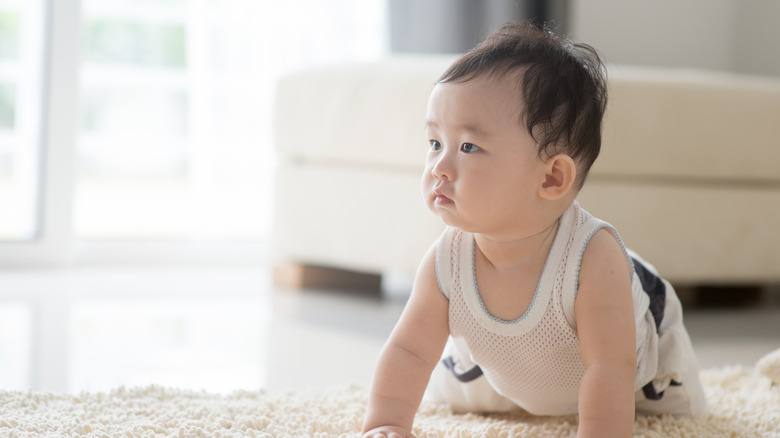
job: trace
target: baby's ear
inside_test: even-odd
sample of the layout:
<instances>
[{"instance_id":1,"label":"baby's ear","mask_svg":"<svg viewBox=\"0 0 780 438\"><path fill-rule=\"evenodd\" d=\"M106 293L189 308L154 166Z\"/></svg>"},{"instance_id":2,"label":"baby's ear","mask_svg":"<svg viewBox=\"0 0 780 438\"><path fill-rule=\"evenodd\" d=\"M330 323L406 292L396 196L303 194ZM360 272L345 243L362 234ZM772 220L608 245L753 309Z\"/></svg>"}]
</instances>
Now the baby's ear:
<instances>
[{"instance_id":1,"label":"baby's ear","mask_svg":"<svg viewBox=\"0 0 780 438\"><path fill-rule=\"evenodd\" d=\"M545 179L538 192L540 197L549 200L557 200L567 195L574 185L577 174L577 169L576 164L572 158L565 154L558 154L545 159Z\"/></svg>"}]
</instances>

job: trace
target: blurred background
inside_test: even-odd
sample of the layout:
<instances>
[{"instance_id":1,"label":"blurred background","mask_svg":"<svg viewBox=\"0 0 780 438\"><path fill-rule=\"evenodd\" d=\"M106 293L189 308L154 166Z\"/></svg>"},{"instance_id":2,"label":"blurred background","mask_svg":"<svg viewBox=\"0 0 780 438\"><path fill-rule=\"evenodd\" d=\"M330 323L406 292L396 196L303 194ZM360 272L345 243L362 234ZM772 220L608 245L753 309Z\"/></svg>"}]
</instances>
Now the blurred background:
<instances>
[{"instance_id":1,"label":"blurred background","mask_svg":"<svg viewBox=\"0 0 780 438\"><path fill-rule=\"evenodd\" d=\"M614 0L66 0L0 0L0 389L98 390L118 385L157 382L218 390L286 384L284 363L298 360L284 339L271 334L275 323L316 342L324 326L288 326L286 316L368 329L367 337L342 338L342 348L361 347L369 363L402 306L363 300L364 308L350 308L365 298L340 301L330 318L316 313L321 299L274 291L266 272L273 258L269 251L274 164L272 114L275 82L284 73L316 64L373 60L400 52L457 53L470 49L498 23L520 19L550 24L553 29L596 46L610 63L688 67L780 77L780 2L769 0L701 0L637 2ZM270 355L283 361L269 363ZM372 318L354 316L371 312Z\"/></svg>"}]
</instances>

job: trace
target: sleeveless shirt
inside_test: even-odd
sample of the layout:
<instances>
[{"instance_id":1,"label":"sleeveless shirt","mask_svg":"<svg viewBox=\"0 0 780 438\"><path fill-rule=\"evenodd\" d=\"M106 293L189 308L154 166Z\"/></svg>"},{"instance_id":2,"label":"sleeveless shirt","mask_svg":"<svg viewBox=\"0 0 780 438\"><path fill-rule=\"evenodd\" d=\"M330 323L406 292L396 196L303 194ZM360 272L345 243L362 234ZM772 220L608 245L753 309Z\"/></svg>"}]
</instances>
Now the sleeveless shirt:
<instances>
[{"instance_id":1,"label":"sleeveless shirt","mask_svg":"<svg viewBox=\"0 0 780 438\"><path fill-rule=\"evenodd\" d=\"M616 230L609 224L590 215L575 201L560 218L557 231L531 303L523 315L512 321L499 319L488 312L480 298L474 266L475 243L473 234L449 226L439 239L436 255L436 271L440 289L449 301L449 323L451 336L467 347L473 362L482 369L484 376L497 392L532 414L541 415L561 415L577 413L578 396L584 368L580 354L574 309L581 257L590 239L599 229L606 228L621 242ZM650 300L644 290L625 247L626 268L632 271L632 289L636 327L637 368L635 391L654 379L658 365L658 337L654 320L649 308Z\"/></svg>"}]
</instances>

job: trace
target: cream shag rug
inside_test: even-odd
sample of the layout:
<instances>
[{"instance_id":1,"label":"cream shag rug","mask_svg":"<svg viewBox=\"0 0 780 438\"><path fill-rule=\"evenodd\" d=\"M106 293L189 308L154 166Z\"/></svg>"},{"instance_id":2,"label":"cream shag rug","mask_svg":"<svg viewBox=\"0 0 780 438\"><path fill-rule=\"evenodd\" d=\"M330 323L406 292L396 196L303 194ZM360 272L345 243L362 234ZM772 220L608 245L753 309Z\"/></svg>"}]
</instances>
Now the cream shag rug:
<instances>
[{"instance_id":1,"label":"cream shag rug","mask_svg":"<svg viewBox=\"0 0 780 438\"><path fill-rule=\"evenodd\" d=\"M0 437L54 436L89 437L304 437L359 436L368 390L356 386L314 390L237 392L227 396L151 386L137 389L118 389L108 393L85 393L77 396L46 392L22 392L0 391ZM780 388L751 368L728 367L702 371L702 378L710 406L709 414L699 419L638 416L634 429L634 437L780 437ZM497 415L453 415L447 407L424 403L418 412L414 431L420 437L568 437L576 435L577 416L559 418L530 416L525 414Z\"/></svg>"}]
</instances>

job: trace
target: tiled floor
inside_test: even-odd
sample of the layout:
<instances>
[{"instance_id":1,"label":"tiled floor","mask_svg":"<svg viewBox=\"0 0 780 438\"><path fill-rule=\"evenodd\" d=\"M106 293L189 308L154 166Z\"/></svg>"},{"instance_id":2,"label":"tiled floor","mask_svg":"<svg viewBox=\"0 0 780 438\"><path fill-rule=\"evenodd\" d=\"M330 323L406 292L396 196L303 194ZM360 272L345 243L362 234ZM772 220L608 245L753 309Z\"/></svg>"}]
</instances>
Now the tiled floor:
<instances>
[{"instance_id":1,"label":"tiled floor","mask_svg":"<svg viewBox=\"0 0 780 438\"><path fill-rule=\"evenodd\" d=\"M40 389L71 392L104 391L121 385L130 386L154 384L227 392L237 389L289 388L354 383L368 386L376 357L403 307L405 282L396 283L383 298L329 291L301 291L279 290L272 286L269 269L261 267L84 267L67 269L0 271L0 389ZM775 303L767 306L729 310L697 310L686 313L687 324L703 368L733 363L752 364L763 354L780 347L780 305Z\"/></svg>"}]
</instances>

